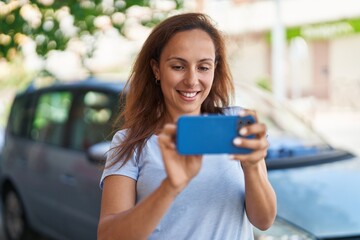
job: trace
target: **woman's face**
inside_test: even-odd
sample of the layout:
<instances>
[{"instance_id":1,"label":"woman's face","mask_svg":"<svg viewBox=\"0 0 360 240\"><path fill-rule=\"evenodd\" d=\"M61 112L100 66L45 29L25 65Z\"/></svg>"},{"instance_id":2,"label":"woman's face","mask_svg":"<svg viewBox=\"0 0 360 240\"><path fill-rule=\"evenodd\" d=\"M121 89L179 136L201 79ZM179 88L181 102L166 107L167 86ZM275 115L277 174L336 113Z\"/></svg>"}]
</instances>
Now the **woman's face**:
<instances>
[{"instance_id":1,"label":"woman's face","mask_svg":"<svg viewBox=\"0 0 360 240\"><path fill-rule=\"evenodd\" d=\"M159 79L165 102L166 109L174 121L181 115L187 114L192 115L200 114L201 106L209 93L214 79L215 63L215 47L211 38L207 33L198 29L193 30L183 31L173 36L164 48L161 54L159 64L153 61L152 66L155 76Z\"/></svg>"}]
</instances>

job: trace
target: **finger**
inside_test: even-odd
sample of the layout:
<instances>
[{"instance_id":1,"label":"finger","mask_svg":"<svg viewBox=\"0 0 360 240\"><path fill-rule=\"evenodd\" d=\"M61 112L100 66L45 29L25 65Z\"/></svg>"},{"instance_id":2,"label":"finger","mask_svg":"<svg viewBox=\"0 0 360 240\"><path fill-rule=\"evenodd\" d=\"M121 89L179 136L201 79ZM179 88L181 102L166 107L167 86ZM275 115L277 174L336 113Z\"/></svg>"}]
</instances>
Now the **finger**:
<instances>
[{"instance_id":1,"label":"finger","mask_svg":"<svg viewBox=\"0 0 360 240\"><path fill-rule=\"evenodd\" d=\"M165 124L163 128L162 132L169 135L175 135L176 133L176 125L171 123L167 123L169 124Z\"/></svg>"},{"instance_id":2,"label":"finger","mask_svg":"<svg viewBox=\"0 0 360 240\"><path fill-rule=\"evenodd\" d=\"M239 114L240 117L242 117L250 115L254 117L257 123L258 120L256 111L249 109L241 109L238 114Z\"/></svg>"},{"instance_id":3,"label":"finger","mask_svg":"<svg viewBox=\"0 0 360 240\"><path fill-rule=\"evenodd\" d=\"M167 123L169 124L165 124L161 132L161 134L163 134L168 135L171 139L172 142L175 142L176 136L176 130L177 128L175 124Z\"/></svg>"},{"instance_id":4,"label":"finger","mask_svg":"<svg viewBox=\"0 0 360 240\"><path fill-rule=\"evenodd\" d=\"M256 135L259 137L261 137L266 136L267 128L265 124L261 123L255 123L243 127L239 130L239 134L242 136Z\"/></svg>"},{"instance_id":5,"label":"finger","mask_svg":"<svg viewBox=\"0 0 360 240\"><path fill-rule=\"evenodd\" d=\"M165 147L170 149L174 149L176 148L172 135L168 134L167 134L164 132L163 132L158 136L158 140L160 147Z\"/></svg>"},{"instance_id":6,"label":"finger","mask_svg":"<svg viewBox=\"0 0 360 240\"><path fill-rule=\"evenodd\" d=\"M269 146L269 144L266 138L254 139L250 139L238 137L237 137L233 140L233 144L238 147L248 148L249 149L258 150L267 149Z\"/></svg>"}]
</instances>

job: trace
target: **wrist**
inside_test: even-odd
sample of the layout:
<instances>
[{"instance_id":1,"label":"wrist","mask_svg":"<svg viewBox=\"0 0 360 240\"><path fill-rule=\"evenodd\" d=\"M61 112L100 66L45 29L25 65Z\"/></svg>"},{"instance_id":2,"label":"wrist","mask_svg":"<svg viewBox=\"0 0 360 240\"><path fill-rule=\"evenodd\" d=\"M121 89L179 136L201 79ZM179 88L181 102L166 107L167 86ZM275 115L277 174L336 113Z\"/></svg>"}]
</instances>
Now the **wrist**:
<instances>
[{"instance_id":1,"label":"wrist","mask_svg":"<svg viewBox=\"0 0 360 240\"><path fill-rule=\"evenodd\" d=\"M261 179L267 179L267 171L265 161L264 159L254 164L246 164L242 165L243 170L244 174L246 180L250 180L251 181Z\"/></svg>"},{"instance_id":2,"label":"wrist","mask_svg":"<svg viewBox=\"0 0 360 240\"><path fill-rule=\"evenodd\" d=\"M244 172L245 173L259 172L261 168L261 164L260 162L254 163L246 163L242 162L241 165Z\"/></svg>"},{"instance_id":3,"label":"wrist","mask_svg":"<svg viewBox=\"0 0 360 240\"><path fill-rule=\"evenodd\" d=\"M175 197L183 190L185 186L175 186L175 185L171 183L170 179L166 178L165 178L161 184L165 192L166 193L174 197Z\"/></svg>"}]
</instances>

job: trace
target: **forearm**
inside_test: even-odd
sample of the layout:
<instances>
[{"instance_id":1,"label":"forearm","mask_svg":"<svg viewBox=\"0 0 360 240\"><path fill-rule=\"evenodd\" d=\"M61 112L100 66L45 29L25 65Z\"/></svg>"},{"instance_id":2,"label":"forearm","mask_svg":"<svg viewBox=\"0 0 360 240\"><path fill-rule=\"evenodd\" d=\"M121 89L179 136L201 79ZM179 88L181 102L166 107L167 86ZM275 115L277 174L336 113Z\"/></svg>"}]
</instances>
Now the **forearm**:
<instances>
[{"instance_id":1,"label":"forearm","mask_svg":"<svg viewBox=\"0 0 360 240\"><path fill-rule=\"evenodd\" d=\"M276 196L274 191L267 177L265 162L262 161L255 165L243 168L245 177L245 200L246 212L249 219L252 224L256 227L260 229L264 230L270 227L275 219L276 213Z\"/></svg>"},{"instance_id":2,"label":"forearm","mask_svg":"<svg viewBox=\"0 0 360 240\"><path fill-rule=\"evenodd\" d=\"M177 193L169 184L167 180L164 180L160 186L150 195L130 210L117 214L109 215L102 218L99 224L98 235L98 240L107 239L145 239L149 236L159 223L162 218L169 208L176 197Z\"/></svg>"}]
</instances>

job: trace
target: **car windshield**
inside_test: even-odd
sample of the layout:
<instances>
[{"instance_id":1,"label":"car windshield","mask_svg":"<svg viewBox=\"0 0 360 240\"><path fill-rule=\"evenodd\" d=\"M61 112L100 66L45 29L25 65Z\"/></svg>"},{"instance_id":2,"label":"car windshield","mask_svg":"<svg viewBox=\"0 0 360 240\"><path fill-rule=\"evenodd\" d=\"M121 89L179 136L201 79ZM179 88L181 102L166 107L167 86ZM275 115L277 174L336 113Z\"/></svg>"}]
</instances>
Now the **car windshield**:
<instances>
[{"instance_id":1,"label":"car windshield","mask_svg":"<svg viewBox=\"0 0 360 240\"><path fill-rule=\"evenodd\" d=\"M266 124L268 129L268 138L270 145L267 156L267 160L274 160L286 158L297 157L312 156L322 154L331 151L332 149L323 139L312 130L310 126L306 124L303 120L296 115L288 108L274 99L272 95L255 87L244 84L237 83L235 86L236 90L236 94L235 103L240 106L247 108L256 110L260 120Z\"/></svg>"}]
</instances>

